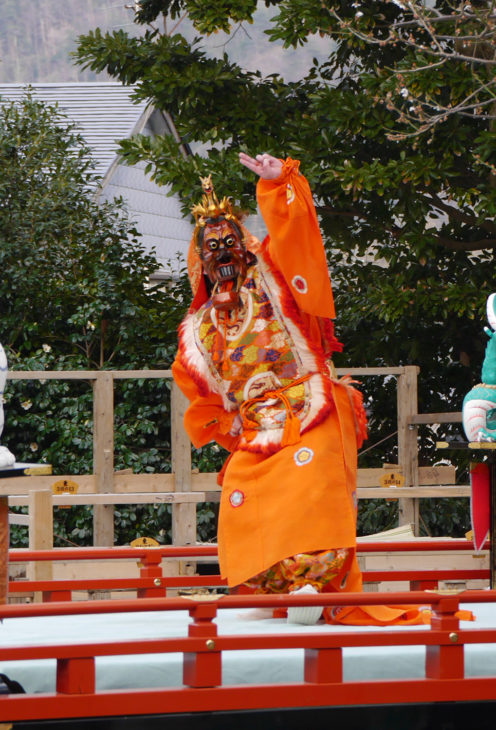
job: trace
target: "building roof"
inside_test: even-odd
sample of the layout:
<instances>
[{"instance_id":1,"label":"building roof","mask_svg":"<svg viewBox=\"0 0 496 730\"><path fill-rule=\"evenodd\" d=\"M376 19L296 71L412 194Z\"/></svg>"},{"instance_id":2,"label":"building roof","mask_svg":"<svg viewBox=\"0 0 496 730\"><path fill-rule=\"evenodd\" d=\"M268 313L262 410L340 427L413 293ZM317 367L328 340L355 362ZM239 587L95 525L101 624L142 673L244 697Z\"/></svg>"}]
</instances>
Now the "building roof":
<instances>
[{"instance_id":1,"label":"building roof","mask_svg":"<svg viewBox=\"0 0 496 730\"><path fill-rule=\"evenodd\" d=\"M154 115L160 117L160 127L169 132L166 116L148 106L146 102L133 103L132 98L133 88L116 82L71 82L62 83L0 84L0 100L20 100L29 88L34 98L51 105L57 104L60 109L71 121L75 122L92 152L97 174L103 178L98 197L104 201L120 195L125 199L131 220L135 222L147 250L154 250L160 263L166 270L168 260L176 258L179 252L185 256L193 228L181 213L178 197L168 197L168 187L155 184L144 171L145 164L129 167L121 163L118 153L118 142L136 133L154 134L157 127L157 120L151 124Z\"/></svg>"},{"instance_id":2,"label":"building roof","mask_svg":"<svg viewBox=\"0 0 496 730\"><path fill-rule=\"evenodd\" d=\"M20 100L29 88L34 98L51 105L58 105L71 121L76 123L86 142L92 151L97 168L97 174L104 176L117 154L118 140L131 136L146 108L146 102L131 103L132 88L113 82L89 82L87 83L34 83L30 85L18 84L0 84L0 96L9 100Z\"/></svg>"}]
</instances>

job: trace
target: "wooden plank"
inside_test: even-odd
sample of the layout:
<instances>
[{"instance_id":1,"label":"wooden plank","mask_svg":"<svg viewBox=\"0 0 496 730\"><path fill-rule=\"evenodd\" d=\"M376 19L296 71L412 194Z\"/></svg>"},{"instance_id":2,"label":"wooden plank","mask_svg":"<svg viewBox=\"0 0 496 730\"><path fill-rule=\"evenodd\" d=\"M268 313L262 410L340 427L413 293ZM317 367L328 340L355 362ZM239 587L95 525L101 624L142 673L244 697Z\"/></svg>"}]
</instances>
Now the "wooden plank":
<instances>
[{"instance_id":1,"label":"wooden plank","mask_svg":"<svg viewBox=\"0 0 496 730\"><path fill-rule=\"evenodd\" d=\"M196 504L175 504L173 508L172 531L172 543L175 545L191 545L196 543L197 528L196 511Z\"/></svg>"},{"instance_id":2,"label":"wooden plank","mask_svg":"<svg viewBox=\"0 0 496 730\"><path fill-rule=\"evenodd\" d=\"M221 491L222 487L217 483L217 473L211 472L213 473L192 473L192 491Z\"/></svg>"},{"instance_id":3,"label":"wooden plank","mask_svg":"<svg viewBox=\"0 0 496 730\"><path fill-rule=\"evenodd\" d=\"M7 377L8 380L37 380L42 382L48 380L95 380L101 371L80 370L82 371L15 371L9 370Z\"/></svg>"},{"instance_id":4,"label":"wooden plank","mask_svg":"<svg viewBox=\"0 0 496 730\"><path fill-rule=\"evenodd\" d=\"M117 471L114 475L114 491L119 493L136 492L172 492L176 491L175 478L174 474L122 474Z\"/></svg>"},{"instance_id":5,"label":"wooden plank","mask_svg":"<svg viewBox=\"0 0 496 730\"><path fill-rule=\"evenodd\" d=\"M51 489L54 483L61 480L70 480L78 483L78 494L92 494L97 493L95 475L60 475L56 476L31 478L32 477L24 477L0 480L0 495L26 495L30 492L42 489ZM175 477L171 474L131 474L121 475L117 472L114 476L115 493L120 493L124 494L132 492L156 493L171 492L177 491L175 487ZM221 491L217 482L217 473L192 473L191 478L192 491Z\"/></svg>"},{"instance_id":6,"label":"wooden plank","mask_svg":"<svg viewBox=\"0 0 496 730\"><path fill-rule=\"evenodd\" d=\"M456 482L456 467L452 465L445 465L441 466L424 466L418 468L418 485L454 485Z\"/></svg>"},{"instance_id":7,"label":"wooden plank","mask_svg":"<svg viewBox=\"0 0 496 730\"><path fill-rule=\"evenodd\" d=\"M58 495L53 497L53 506L73 506L91 504L155 504L168 503L176 505L194 505L204 502L218 502L220 498L220 491L211 492L171 493L86 494L70 495ZM449 485L447 486L418 486L398 488L368 487L357 489L359 499L367 499L378 498L389 499L403 497L413 498L456 497L470 497L470 485ZM30 495L13 495L8 497L9 507L30 505ZM16 515L24 519L27 515ZM26 524L25 519L19 524Z\"/></svg>"},{"instance_id":8,"label":"wooden plank","mask_svg":"<svg viewBox=\"0 0 496 730\"><path fill-rule=\"evenodd\" d=\"M60 476L22 477L0 480L0 494L11 495L26 495L30 492L41 489L50 489L56 481L65 480L75 481L78 485L78 494L96 494L96 481L94 475L58 475ZM114 494L143 493L168 493L175 492L175 476L171 474L133 474L114 472ZM456 480L456 470L454 466L447 465L435 467L419 467L419 485L439 485L454 484ZM217 473L201 473L193 471L191 475L191 492L220 492L221 488L217 483ZM358 478L357 483L359 488L380 487L380 478L386 472L384 468L358 469ZM395 465L392 469L401 473L401 466Z\"/></svg>"},{"instance_id":9,"label":"wooden plank","mask_svg":"<svg viewBox=\"0 0 496 730\"><path fill-rule=\"evenodd\" d=\"M94 384L94 421L93 428L94 454L93 458L97 492L113 492L113 462L114 440L113 436L114 426L113 409L114 405L113 390L113 378L110 372L101 372Z\"/></svg>"},{"instance_id":10,"label":"wooden plank","mask_svg":"<svg viewBox=\"0 0 496 730\"><path fill-rule=\"evenodd\" d=\"M456 467L450 465L433 467L434 466L419 467L418 472L418 485L453 485L456 480ZM360 488L380 487L380 479L384 474L386 470L383 468L366 468L362 469L358 469L357 478L357 486ZM192 473L192 491L220 491L221 487L216 483L217 473ZM395 466L393 470L402 473L401 467Z\"/></svg>"},{"instance_id":11,"label":"wooden plank","mask_svg":"<svg viewBox=\"0 0 496 730\"><path fill-rule=\"evenodd\" d=\"M33 550L53 549L53 517L52 494L51 490L38 490L30 493L28 498L29 510L29 548ZM47 561L36 561L28 564L27 575L28 579L33 580L51 580L53 574L52 563ZM35 594L35 599L41 598Z\"/></svg>"},{"instance_id":12,"label":"wooden plank","mask_svg":"<svg viewBox=\"0 0 496 730\"><path fill-rule=\"evenodd\" d=\"M103 371L79 370L74 371L9 371L7 374L7 379L14 380L36 380L40 381L53 380L97 380ZM140 379L171 378L172 374L171 370L136 370L114 371L110 370L104 372L108 373L115 379Z\"/></svg>"},{"instance_id":13,"label":"wooden plank","mask_svg":"<svg viewBox=\"0 0 496 730\"><path fill-rule=\"evenodd\" d=\"M172 461L172 471L175 477L175 487L176 491L191 491L191 477L192 471L191 448L191 442L185 431L183 423L185 412L189 405L188 401L174 382L171 391L171 439Z\"/></svg>"},{"instance_id":14,"label":"wooden plank","mask_svg":"<svg viewBox=\"0 0 496 730\"><path fill-rule=\"evenodd\" d=\"M33 491L51 489L53 484L57 481L66 479L76 481L79 486L79 491L84 492L96 492L94 475L71 475L55 476L50 476L9 478L0 480L0 495L14 495L27 494Z\"/></svg>"},{"instance_id":15,"label":"wooden plank","mask_svg":"<svg viewBox=\"0 0 496 730\"><path fill-rule=\"evenodd\" d=\"M114 459L114 411L113 377L111 372L102 371L93 383L94 394L93 409L93 467L95 475L95 486L98 493L113 493ZM94 507L93 520L93 545L98 546L112 546L114 542L114 516L113 507L107 504L100 504Z\"/></svg>"},{"instance_id":16,"label":"wooden plank","mask_svg":"<svg viewBox=\"0 0 496 730\"><path fill-rule=\"evenodd\" d=\"M457 423L462 422L462 412L445 412L442 413L414 414L407 419L408 423L416 425L427 424Z\"/></svg>"},{"instance_id":17,"label":"wooden plank","mask_svg":"<svg viewBox=\"0 0 496 730\"><path fill-rule=\"evenodd\" d=\"M115 379L141 379L172 378L172 373L169 369L145 370L110 370L106 371L92 370L64 370L50 371L46 370L34 371L8 371L7 378L11 380L36 380L40 381L53 380L96 380L102 372L108 373ZM365 376L375 376L402 375L405 371L405 366L386 367L349 367L336 369L338 375L343 376L347 374Z\"/></svg>"},{"instance_id":18,"label":"wooden plank","mask_svg":"<svg viewBox=\"0 0 496 730\"><path fill-rule=\"evenodd\" d=\"M417 429L409 424L409 419L418 413L417 379L419 368L415 366L407 366L404 373L398 377L397 392L398 449L398 462L402 467L406 488L418 483L418 458ZM414 534L419 535L419 519L418 502L412 499L401 498L399 504L399 524L414 524Z\"/></svg>"},{"instance_id":19,"label":"wooden plank","mask_svg":"<svg viewBox=\"0 0 496 730\"><path fill-rule=\"evenodd\" d=\"M97 493L95 475L89 475L61 475L45 477L23 477L0 480L0 494L26 494L34 489L51 489L55 481L68 480L78 483L78 493ZM143 492L176 492L175 479L175 474L125 474L114 472L114 493ZM204 491L221 489L216 483L217 473L203 473L193 472L191 476L192 491Z\"/></svg>"},{"instance_id":20,"label":"wooden plank","mask_svg":"<svg viewBox=\"0 0 496 730\"><path fill-rule=\"evenodd\" d=\"M466 485L457 485L455 486L429 486L421 487L417 486L397 488L370 487L357 489L358 498L362 499L383 498L387 499L406 498L428 498L451 497L470 497L470 486Z\"/></svg>"},{"instance_id":21,"label":"wooden plank","mask_svg":"<svg viewBox=\"0 0 496 730\"><path fill-rule=\"evenodd\" d=\"M9 525L29 526L29 514L8 513L8 521ZM0 500L9 498L4 497L0 497ZM24 498L27 502L28 502L28 498Z\"/></svg>"},{"instance_id":22,"label":"wooden plank","mask_svg":"<svg viewBox=\"0 0 496 730\"><path fill-rule=\"evenodd\" d=\"M174 381L171 390L171 432L172 470L174 475L176 492L192 492L192 476L191 443L184 429L183 423L184 415L189 403ZM177 504L173 506L172 521L172 542L176 545L187 545L196 543L196 504Z\"/></svg>"},{"instance_id":23,"label":"wooden plank","mask_svg":"<svg viewBox=\"0 0 496 730\"><path fill-rule=\"evenodd\" d=\"M172 379L172 371L169 369L159 369L157 370L137 370L115 371L111 371L114 379Z\"/></svg>"},{"instance_id":24,"label":"wooden plank","mask_svg":"<svg viewBox=\"0 0 496 730\"><path fill-rule=\"evenodd\" d=\"M9 478L0 480L0 494L28 494L31 490L50 489L57 481L66 480L76 482L78 486L78 493L96 493L96 477L92 474L84 475L61 475L45 477L27 477ZM122 474L114 472L114 492L170 492L175 491L174 474ZM210 481L206 479L207 488L211 488ZM204 487L202 487L195 491L204 491Z\"/></svg>"},{"instance_id":25,"label":"wooden plank","mask_svg":"<svg viewBox=\"0 0 496 730\"><path fill-rule=\"evenodd\" d=\"M449 465L444 466L432 467L418 467L418 481L416 486L429 485L453 485L456 481L456 467ZM361 488L380 487L380 478L389 471L383 468L368 468L366 469L358 469L357 480L357 486ZM402 466L396 465L390 470L402 474Z\"/></svg>"},{"instance_id":26,"label":"wooden plank","mask_svg":"<svg viewBox=\"0 0 496 730\"><path fill-rule=\"evenodd\" d=\"M53 506L96 505L133 504L160 504L164 503L173 504L194 504L202 502L209 501L212 493L201 492L181 493L138 493L133 493L119 494L113 493L91 494L80 494L60 495L52 496ZM9 504L11 507L16 506L24 506L30 504L30 495L9 496Z\"/></svg>"},{"instance_id":27,"label":"wooden plank","mask_svg":"<svg viewBox=\"0 0 496 730\"><path fill-rule=\"evenodd\" d=\"M116 578L132 578L139 577L141 563L136 559L131 558L122 560L99 560L77 561L55 561L53 565L54 575L54 580L70 580L99 579L111 577ZM179 574L179 559L162 559L161 565L164 576L175 576ZM209 558L210 563L215 559Z\"/></svg>"}]
</instances>

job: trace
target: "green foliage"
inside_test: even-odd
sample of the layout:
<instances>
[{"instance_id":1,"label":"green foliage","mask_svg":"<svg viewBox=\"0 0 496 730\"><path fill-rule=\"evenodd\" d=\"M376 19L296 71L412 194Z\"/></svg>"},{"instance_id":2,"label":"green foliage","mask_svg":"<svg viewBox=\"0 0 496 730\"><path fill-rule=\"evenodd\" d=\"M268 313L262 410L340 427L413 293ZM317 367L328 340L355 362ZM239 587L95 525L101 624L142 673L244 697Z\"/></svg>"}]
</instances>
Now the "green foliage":
<instances>
[{"instance_id":1,"label":"green foliage","mask_svg":"<svg viewBox=\"0 0 496 730\"><path fill-rule=\"evenodd\" d=\"M424 534L434 537L440 537L448 535L452 537L464 537L471 527L469 511L467 508L466 500L449 498L441 499L428 499L420 500L420 510L423 522L422 528Z\"/></svg>"},{"instance_id":2,"label":"green foliage","mask_svg":"<svg viewBox=\"0 0 496 730\"><path fill-rule=\"evenodd\" d=\"M145 252L120 203L97 205L92 197L95 184L89 150L72 125L54 107L46 106L27 96L18 104L6 104L0 108L0 261L3 275L0 281L0 340L6 348L11 370L161 369L170 367L177 349L176 331L191 295L185 271L170 280L167 289L148 285L149 277L159 266L154 256ZM79 474L92 472L93 423L91 382L87 381L11 380L5 392L6 420L3 441L21 462L45 461L53 465L54 474ZM115 469L131 468L135 472L170 472L170 383L162 380L119 380L115 387ZM170 509L151 505L134 509L123 505L116 512L116 541L122 544L142 533L166 542L170 539ZM91 544L92 535L91 509L84 508L56 511L55 528L58 543ZM20 527L11 531L16 544L25 544L26 530ZM211 512L209 504L201 508L206 516Z\"/></svg>"},{"instance_id":3,"label":"green foliage","mask_svg":"<svg viewBox=\"0 0 496 730\"><path fill-rule=\"evenodd\" d=\"M139 23L151 23L161 14L176 19L187 13L197 31L206 34L222 30L229 31L231 22L253 21L253 15L257 6L257 0L220 0L207 6L199 0L141 0L136 18ZM266 6L277 5L279 0L264 0Z\"/></svg>"},{"instance_id":4,"label":"green foliage","mask_svg":"<svg viewBox=\"0 0 496 730\"><path fill-rule=\"evenodd\" d=\"M398 516L398 511L397 502L392 503L381 499L366 499L359 502L359 511L357 525L357 534L360 536L372 534L391 529L397 526Z\"/></svg>"},{"instance_id":5,"label":"green foliage","mask_svg":"<svg viewBox=\"0 0 496 730\"><path fill-rule=\"evenodd\" d=\"M145 289L146 278L159 267L155 257L146 253L133 227L129 224L119 203L97 205L90 192L95 183L89 151L79 134L56 109L34 101L28 94L21 104L5 104L0 111L0 264L3 274L0 292L0 340L18 357L32 354L43 347L53 348L57 360L62 356L80 357L79 367L101 367L110 362L124 366L130 358L146 360L159 344L158 334L164 327L162 311L168 298L158 289ZM139 335L145 330L152 336L143 341ZM177 305L171 315L177 314Z\"/></svg>"}]
</instances>

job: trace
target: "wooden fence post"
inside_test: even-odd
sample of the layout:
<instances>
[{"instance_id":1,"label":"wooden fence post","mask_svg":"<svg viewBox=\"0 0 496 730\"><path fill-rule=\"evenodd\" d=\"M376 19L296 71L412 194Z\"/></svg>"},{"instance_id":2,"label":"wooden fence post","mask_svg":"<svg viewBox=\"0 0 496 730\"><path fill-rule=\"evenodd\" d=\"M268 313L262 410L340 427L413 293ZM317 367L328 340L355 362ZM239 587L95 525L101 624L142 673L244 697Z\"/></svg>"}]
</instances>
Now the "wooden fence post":
<instances>
[{"instance_id":1,"label":"wooden fence post","mask_svg":"<svg viewBox=\"0 0 496 730\"><path fill-rule=\"evenodd\" d=\"M112 493L114 489L114 407L113 374L107 371L100 371L93 382L93 468L97 493ZM114 545L114 505L95 505L93 515L93 545L109 547Z\"/></svg>"},{"instance_id":2,"label":"wooden fence post","mask_svg":"<svg viewBox=\"0 0 496 730\"><path fill-rule=\"evenodd\" d=\"M191 442L185 431L183 423L184 413L188 405L188 401L173 380L171 390L171 433L172 471L174 475L176 492L191 492L191 471L192 467L191 454ZM196 505L192 502L172 505L172 540L175 545L196 544Z\"/></svg>"},{"instance_id":3,"label":"wooden fence post","mask_svg":"<svg viewBox=\"0 0 496 730\"><path fill-rule=\"evenodd\" d=\"M418 486L418 457L417 428L409 423L409 418L418 414L417 378L419 371L418 366L404 366L404 373L398 376L397 395L398 441L398 461L405 479L405 487ZM418 500L413 498L399 498L399 525L413 524L414 534L419 535L419 517Z\"/></svg>"},{"instance_id":4,"label":"wooden fence post","mask_svg":"<svg viewBox=\"0 0 496 730\"><path fill-rule=\"evenodd\" d=\"M35 550L53 549L53 496L51 490L43 490L30 490L29 495L29 549ZM47 561L37 561L28 563L27 576L29 580L51 580L53 577L52 563ZM34 600L38 602L42 600L42 596L41 592L34 593Z\"/></svg>"}]
</instances>

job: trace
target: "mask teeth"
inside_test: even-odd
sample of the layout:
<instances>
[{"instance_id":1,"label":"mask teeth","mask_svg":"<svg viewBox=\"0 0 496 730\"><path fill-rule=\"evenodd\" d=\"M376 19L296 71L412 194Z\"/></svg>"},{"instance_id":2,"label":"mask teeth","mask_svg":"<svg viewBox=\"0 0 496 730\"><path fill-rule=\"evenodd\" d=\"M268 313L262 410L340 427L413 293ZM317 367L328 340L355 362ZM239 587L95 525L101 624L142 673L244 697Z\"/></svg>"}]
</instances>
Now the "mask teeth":
<instances>
[{"instance_id":1,"label":"mask teeth","mask_svg":"<svg viewBox=\"0 0 496 730\"><path fill-rule=\"evenodd\" d=\"M235 272L235 270L234 266L230 264L231 265L227 265L219 267L219 272L222 277L234 276Z\"/></svg>"}]
</instances>

